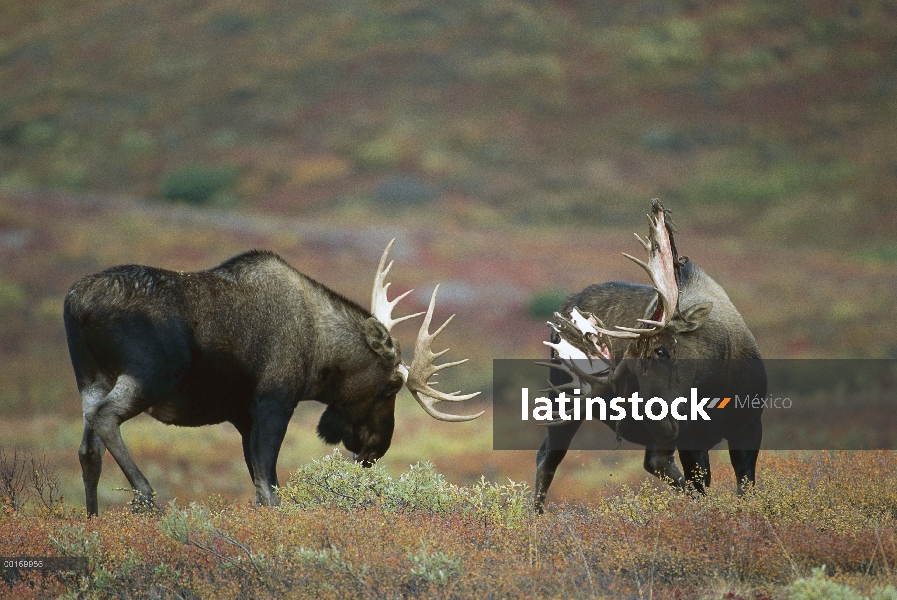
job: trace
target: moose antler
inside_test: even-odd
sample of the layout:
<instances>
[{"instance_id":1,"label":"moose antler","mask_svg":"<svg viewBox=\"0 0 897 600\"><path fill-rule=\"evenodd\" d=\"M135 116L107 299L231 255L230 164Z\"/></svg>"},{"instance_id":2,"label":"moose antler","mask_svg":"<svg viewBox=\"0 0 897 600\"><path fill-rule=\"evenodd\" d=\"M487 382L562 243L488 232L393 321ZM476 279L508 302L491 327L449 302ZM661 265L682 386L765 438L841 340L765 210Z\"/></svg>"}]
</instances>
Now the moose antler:
<instances>
[{"instance_id":1,"label":"moose antler","mask_svg":"<svg viewBox=\"0 0 897 600\"><path fill-rule=\"evenodd\" d=\"M607 330L594 319L590 322L596 333L618 338L632 339L647 338L658 334L670 322L678 308L679 286L678 270L679 261L672 235L673 229L672 223L667 221L666 215L669 211L665 209L658 199L653 199L651 203L652 212L648 215L649 229L647 239L643 238L636 233L635 235L648 254L647 262L626 253L622 254L639 265L649 274L658 296L658 309L651 319L637 319L649 328L631 328L617 325L615 330ZM560 332L563 340L566 332Z\"/></svg>"},{"instance_id":2,"label":"moose antler","mask_svg":"<svg viewBox=\"0 0 897 600\"><path fill-rule=\"evenodd\" d=\"M554 350L555 357L561 363L535 363L564 371L573 381L558 387L549 382L550 389L558 394L562 390L587 388L591 390L597 385L607 385L616 375L615 362L607 344L602 341L601 336L636 340L645 339L660 333L673 317L678 308L679 284L679 260L673 238L673 225L667 219L668 210L655 198L651 203L651 213L647 215L649 226L647 239L635 234L649 256L647 262L625 253L626 257L635 262L649 274L658 295L658 307L651 319L637 319L648 327L636 328L617 325L615 330L607 329L597 317L589 313L581 314L576 306L571 310L569 319L555 312L555 320L547 323L558 336L558 342L543 342ZM594 367L596 359L602 366ZM557 424L561 421L550 421L549 424Z\"/></svg>"},{"instance_id":3,"label":"moose antler","mask_svg":"<svg viewBox=\"0 0 897 600\"><path fill-rule=\"evenodd\" d=\"M416 342L414 356L410 367L401 362L395 369L405 383L414 398L429 415L439 420L456 422L472 420L482 415L485 411L472 415L457 415L440 412L433 407L440 401L459 402L478 396L480 392L464 395L460 391L449 394L439 392L432 388L429 379L440 370L466 362L466 359L439 365L434 364L435 359L446 353L448 349L435 353L431 349L431 343L446 327L455 315L450 316L432 335L428 330L432 318L438 286L434 289L427 312L420 312L394 319L391 312L397 303L414 290L410 290L389 301L387 297L387 290L390 284L384 281L393 264L393 260L386 264L388 253L396 239L389 242L382 256L376 273L372 296L372 314L391 332L392 327L398 323L425 314Z\"/></svg>"},{"instance_id":4,"label":"moose antler","mask_svg":"<svg viewBox=\"0 0 897 600\"><path fill-rule=\"evenodd\" d=\"M460 391L449 393L440 392L431 387L430 378L441 370L467 362L467 359L435 365L435 359L445 354L448 349L434 353L431 348L432 342L447 326L456 315L452 315L432 334L428 331L432 317L439 285L437 285L433 293L416 341L414 357L410 366L400 365L400 372L410 392L427 413L440 420L457 422L472 420L482 415L485 411L472 415L456 415L439 412L434 406L441 401L459 402L476 397L480 392L462 395Z\"/></svg>"},{"instance_id":5,"label":"moose antler","mask_svg":"<svg viewBox=\"0 0 897 600\"><path fill-rule=\"evenodd\" d=\"M413 290L409 290L389 302L387 292L390 282L384 282L387 274L395 261L391 261L386 265L387 256L395 241L394 237L388 244L381 257L377 271L372 292L371 312L390 332L393 326L398 323L425 314L420 312L398 318L392 319L392 310L399 301L410 294Z\"/></svg>"},{"instance_id":6,"label":"moose antler","mask_svg":"<svg viewBox=\"0 0 897 600\"><path fill-rule=\"evenodd\" d=\"M542 343L554 349L556 354L571 359L583 359L590 360L611 358L611 352L608 346L601 341L600 337L603 331L603 323L590 313L588 317L579 312L578 307L574 307L570 313L570 320L556 311L555 316L556 322L548 321L547 325L558 334L559 342L555 343L547 341Z\"/></svg>"},{"instance_id":7,"label":"moose antler","mask_svg":"<svg viewBox=\"0 0 897 600\"><path fill-rule=\"evenodd\" d=\"M661 309L659 319L637 319L641 322L651 326L649 329L638 329L616 326L620 330L634 333L645 337L657 334L670 322L678 307L679 286L677 274L678 260L672 236L672 224L666 222L666 210L658 199L652 199L652 214L647 215L649 224L649 232L647 240L635 235L648 254L647 263L628 254L624 253L626 257L640 265L649 275L657 292Z\"/></svg>"},{"instance_id":8,"label":"moose antler","mask_svg":"<svg viewBox=\"0 0 897 600\"><path fill-rule=\"evenodd\" d=\"M552 391L556 394L569 390L587 395L600 386L607 386L613 377L614 365L610 348L602 340L599 325L600 321L593 315L589 313L587 318L575 306L571 311L571 318L567 319L559 313L555 313L556 322L547 323L558 335L559 339L557 343L546 341L542 343L554 349L554 358L560 362L538 362L534 364L559 370L565 373L571 378L570 382L557 386L548 380L549 389L539 390L543 392ZM569 421L570 411L557 418L544 422L547 426L560 425Z\"/></svg>"}]
</instances>

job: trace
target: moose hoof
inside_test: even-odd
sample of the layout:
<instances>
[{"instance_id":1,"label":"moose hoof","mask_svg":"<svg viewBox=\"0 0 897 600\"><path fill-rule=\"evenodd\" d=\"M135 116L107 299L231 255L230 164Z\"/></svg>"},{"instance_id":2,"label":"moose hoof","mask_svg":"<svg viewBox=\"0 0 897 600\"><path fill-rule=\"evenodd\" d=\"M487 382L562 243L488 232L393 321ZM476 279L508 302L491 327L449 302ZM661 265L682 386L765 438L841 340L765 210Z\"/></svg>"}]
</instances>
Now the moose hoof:
<instances>
[{"instance_id":1,"label":"moose hoof","mask_svg":"<svg viewBox=\"0 0 897 600\"><path fill-rule=\"evenodd\" d=\"M135 490L132 498L129 503L131 507L132 512L136 514L146 514L159 510L154 501L155 497L155 492L148 494Z\"/></svg>"}]
</instances>

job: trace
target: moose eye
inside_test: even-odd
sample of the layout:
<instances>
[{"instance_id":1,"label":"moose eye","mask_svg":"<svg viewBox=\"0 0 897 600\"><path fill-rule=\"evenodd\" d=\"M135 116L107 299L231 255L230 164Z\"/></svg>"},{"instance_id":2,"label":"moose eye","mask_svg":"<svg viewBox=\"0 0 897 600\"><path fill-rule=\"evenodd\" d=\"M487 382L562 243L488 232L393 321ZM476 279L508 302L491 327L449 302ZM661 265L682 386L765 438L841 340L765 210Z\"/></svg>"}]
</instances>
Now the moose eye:
<instances>
[{"instance_id":1,"label":"moose eye","mask_svg":"<svg viewBox=\"0 0 897 600\"><path fill-rule=\"evenodd\" d=\"M666 360L670 358L670 354L666 347L660 346L654 349L654 357L659 360Z\"/></svg>"}]
</instances>

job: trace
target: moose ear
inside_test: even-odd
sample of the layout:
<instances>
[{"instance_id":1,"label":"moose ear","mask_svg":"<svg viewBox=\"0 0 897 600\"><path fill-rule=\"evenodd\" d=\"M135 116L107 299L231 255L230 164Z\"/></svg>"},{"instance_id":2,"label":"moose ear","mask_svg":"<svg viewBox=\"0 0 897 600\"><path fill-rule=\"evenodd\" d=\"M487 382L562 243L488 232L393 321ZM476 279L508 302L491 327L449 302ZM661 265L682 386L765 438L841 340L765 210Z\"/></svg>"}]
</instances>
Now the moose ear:
<instances>
[{"instance_id":1,"label":"moose ear","mask_svg":"<svg viewBox=\"0 0 897 600\"><path fill-rule=\"evenodd\" d=\"M396 354L396 348L387 328L375 317L371 317L366 320L365 329L366 341L370 348L379 355L383 357L394 357Z\"/></svg>"},{"instance_id":2,"label":"moose ear","mask_svg":"<svg viewBox=\"0 0 897 600\"><path fill-rule=\"evenodd\" d=\"M672 327L676 333L681 333L693 331L701 327L713 309L713 302L705 302L687 308L678 313L671 322Z\"/></svg>"}]
</instances>

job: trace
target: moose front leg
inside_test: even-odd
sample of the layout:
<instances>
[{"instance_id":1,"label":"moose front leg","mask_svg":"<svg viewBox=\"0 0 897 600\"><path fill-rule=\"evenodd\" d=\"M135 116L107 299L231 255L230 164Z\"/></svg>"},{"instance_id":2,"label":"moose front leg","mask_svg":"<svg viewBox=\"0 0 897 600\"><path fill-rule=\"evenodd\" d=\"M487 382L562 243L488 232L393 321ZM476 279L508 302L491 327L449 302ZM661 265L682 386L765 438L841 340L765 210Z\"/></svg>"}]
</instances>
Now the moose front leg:
<instances>
[{"instance_id":1,"label":"moose front leg","mask_svg":"<svg viewBox=\"0 0 897 600\"><path fill-rule=\"evenodd\" d=\"M250 446L251 436L251 419L247 418L248 419L232 422L241 436L244 458L250 477L253 482L255 481L254 471L252 461L252 455Z\"/></svg>"},{"instance_id":2,"label":"moose front leg","mask_svg":"<svg viewBox=\"0 0 897 600\"><path fill-rule=\"evenodd\" d=\"M534 509L539 514L544 513L544 504L548 489L552 482L557 468L567 453L572 439L582 422L573 420L560 425L548 427L546 436L537 454L537 464L534 493Z\"/></svg>"},{"instance_id":3,"label":"moose front leg","mask_svg":"<svg viewBox=\"0 0 897 600\"><path fill-rule=\"evenodd\" d=\"M685 482L685 477L682 471L676 463L675 458L675 447L668 447L660 448L650 445L646 447L643 465L646 471L659 478L667 481L675 487L680 489L684 488Z\"/></svg>"},{"instance_id":4,"label":"moose front leg","mask_svg":"<svg viewBox=\"0 0 897 600\"><path fill-rule=\"evenodd\" d=\"M709 458L709 453L705 450L684 450L680 448L679 453L686 479L686 485L691 485L699 494L704 494L706 489L711 483L711 474Z\"/></svg>"},{"instance_id":5,"label":"moose front leg","mask_svg":"<svg viewBox=\"0 0 897 600\"><path fill-rule=\"evenodd\" d=\"M264 506L274 506L279 504L279 498L273 488L279 485L276 470L277 459L293 410L292 405L277 396L268 396L260 399L257 403L249 433L248 445L244 438L244 450L248 447L248 466L255 485L257 504Z\"/></svg>"}]
</instances>

